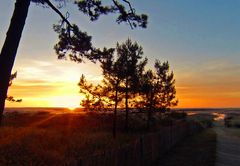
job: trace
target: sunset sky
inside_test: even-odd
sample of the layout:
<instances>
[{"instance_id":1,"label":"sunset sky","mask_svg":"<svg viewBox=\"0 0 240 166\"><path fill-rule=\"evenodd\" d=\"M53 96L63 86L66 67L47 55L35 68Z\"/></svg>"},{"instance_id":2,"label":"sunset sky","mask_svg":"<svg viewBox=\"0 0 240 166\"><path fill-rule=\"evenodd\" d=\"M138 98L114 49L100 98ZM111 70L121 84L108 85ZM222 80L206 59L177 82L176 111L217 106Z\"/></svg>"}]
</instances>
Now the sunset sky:
<instances>
[{"instance_id":1,"label":"sunset sky","mask_svg":"<svg viewBox=\"0 0 240 166\"><path fill-rule=\"evenodd\" d=\"M240 1L218 0L203 0L199 1L193 0L131 0L133 5L139 13L146 13L149 17L148 29L138 29L132 30L126 24L118 25L115 21L116 15L107 16L103 16L97 21L93 23L89 21L88 17L79 12L76 6L67 4L65 8L61 9L63 13L70 12L70 21L78 24L81 29L88 32L88 34L93 36L93 44L97 47L115 47L116 42L124 42L128 37L143 46L144 54L149 60L148 68L152 68L155 58L164 61L168 60L172 69L175 74L177 94L179 101L178 107L240 107ZM98 64L93 64L87 60L85 64L78 64L73 62L62 60L58 60L53 48L54 45L57 41L57 35L52 28L52 24L56 23L59 19L58 15L51 10L32 3L18 51L13 71L18 71L18 76L9 91L9 94L23 99L23 103L11 103L7 102L7 107L77 107L82 97L79 93L79 89L77 85L81 74L85 74L88 80L96 83L101 81L101 70ZM14 6L14 0L1 0L0 5L0 47L2 47L13 10Z\"/></svg>"}]
</instances>

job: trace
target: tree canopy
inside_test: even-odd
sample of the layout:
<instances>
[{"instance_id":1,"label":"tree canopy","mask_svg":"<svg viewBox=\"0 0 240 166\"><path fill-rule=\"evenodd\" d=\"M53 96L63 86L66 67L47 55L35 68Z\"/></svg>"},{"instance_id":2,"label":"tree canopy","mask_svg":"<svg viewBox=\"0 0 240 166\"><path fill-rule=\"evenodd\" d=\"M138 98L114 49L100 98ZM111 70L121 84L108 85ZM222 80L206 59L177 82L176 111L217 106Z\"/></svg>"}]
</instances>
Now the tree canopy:
<instances>
[{"instance_id":1,"label":"tree canopy","mask_svg":"<svg viewBox=\"0 0 240 166\"><path fill-rule=\"evenodd\" d=\"M148 118L147 125L149 129L152 117L152 113L157 112L165 112L172 107L177 105L178 101L176 97L175 81L173 72L170 70L169 63L156 60L153 69L146 70L147 58L143 59L143 48L136 42L132 42L129 38L122 44L117 43L116 48L111 50L112 51L101 59L101 65L103 77L102 83L97 85L89 84L86 79L82 76L79 83L81 93L85 94L85 99L81 102L82 106L86 108L86 110L95 110L100 111L104 108L113 108L114 115L113 134L115 138L116 132L116 127L117 109L120 104L120 108L125 108L125 129L128 130L129 116L129 109L138 109L138 108L147 112Z\"/></svg>"},{"instance_id":2,"label":"tree canopy","mask_svg":"<svg viewBox=\"0 0 240 166\"><path fill-rule=\"evenodd\" d=\"M31 2L35 3L40 4L45 7L48 7L54 11L59 15L60 19L59 23L54 25L54 29L59 35L59 39L58 43L54 46L59 59L68 58L73 61L82 62L84 58L90 60L94 62L98 60L102 57L111 52L111 49L104 48L102 49L97 48L92 45L92 37L85 32L84 32L75 24L69 22L68 18L69 14L67 13L65 17L59 9L68 5L68 3L73 3L78 6L79 12L89 16L91 21L95 21L102 15L106 15L112 13L117 15L116 23L120 23L124 22L130 25L131 28L141 27L146 29L148 16L145 14L137 14L130 1L126 0L119 1L113 0L108 2L108 4L104 4L101 0L43 0L16 0L14 9L10 24L7 33L0 55L0 79L1 77L0 86L0 123L5 104L5 100L7 96L8 89L8 85L10 80L12 70L16 56L21 37L25 24L26 19L28 15L28 10Z\"/></svg>"}]
</instances>

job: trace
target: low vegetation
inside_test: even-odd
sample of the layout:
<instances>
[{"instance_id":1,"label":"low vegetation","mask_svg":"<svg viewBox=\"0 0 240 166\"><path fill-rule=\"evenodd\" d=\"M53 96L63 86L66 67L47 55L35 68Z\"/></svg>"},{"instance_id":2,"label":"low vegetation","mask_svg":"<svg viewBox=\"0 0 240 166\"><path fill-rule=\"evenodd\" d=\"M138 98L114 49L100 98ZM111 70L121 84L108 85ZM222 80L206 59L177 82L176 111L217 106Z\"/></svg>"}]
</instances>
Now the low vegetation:
<instances>
[{"instance_id":1,"label":"low vegetation","mask_svg":"<svg viewBox=\"0 0 240 166\"><path fill-rule=\"evenodd\" d=\"M95 153L101 149L112 148L116 146L121 146L135 139L135 134L129 134L119 133L117 138L113 140L111 133L111 116L107 115L101 116L94 114L50 114L46 113L36 114L20 114L16 113L5 118L4 124L0 129L0 165L23 165L27 163L31 165L57 165L60 163L68 164L72 162L80 156L82 156Z\"/></svg>"},{"instance_id":2,"label":"low vegetation","mask_svg":"<svg viewBox=\"0 0 240 166\"><path fill-rule=\"evenodd\" d=\"M199 123L204 127L211 127L213 126L213 122L215 117L215 115L211 114L207 114L207 113L205 114L196 114L190 115L186 118L189 120L193 120Z\"/></svg>"},{"instance_id":3,"label":"low vegetation","mask_svg":"<svg viewBox=\"0 0 240 166\"><path fill-rule=\"evenodd\" d=\"M214 166L216 157L215 155L216 151L216 133L211 129L207 129L202 132L193 136L189 137L184 140L179 144L171 151L162 158L159 163L155 164L157 165L162 166Z\"/></svg>"},{"instance_id":4,"label":"low vegetation","mask_svg":"<svg viewBox=\"0 0 240 166\"><path fill-rule=\"evenodd\" d=\"M187 115L187 113L186 112L182 112L172 111L167 114L167 115L172 118L175 119L186 119Z\"/></svg>"},{"instance_id":5,"label":"low vegetation","mask_svg":"<svg viewBox=\"0 0 240 166\"><path fill-rule=\"evenodd\" d=\"M114 140L111 133L112 129L113 114L109 113L96 113L92 112L88 113L80 112L76 113L52 114L47 112L29 113L22 113L14 112L5 115L3 126L0 129L0 165L23 165L27 163L31 165L58 165L58 163L69 165L80 157L100 152L105 149L110 149L125 146L136 140L141 134L146 134L146 132L152 132L158 130L162 125L161 121L164 121L164 117L155 114L154 118L154 122L150 131L146 129L147 117L145 113L131 113L129 133L125 132L125 125L124 127L125 116L123 112L119 112L117 127L118 131L117 136Z\"/></svg>"},{"instance_id":6,"label":"low vegetation","mask_svg":"<svg viewBox=\"0 0 240 166\"><path fill-rule=\"evenodd\" d=\"M227 126L227 129L225 131L229 134L233 136L236 136L240 138L240 115L238 114L229 114L225 117L224 122L226 128Z\"/></svg>"},{"instance_id":7,"label":"low vegetation","mask_svg":"<svg viewBox=\"0 0 240 166\"><path fill-rule=\"evenodd\" d=\"M224 120L226 128L227 127L231 127L240 128L240 115L238 114L230 114L226 116Z\"/></svg>"}]
</instances>

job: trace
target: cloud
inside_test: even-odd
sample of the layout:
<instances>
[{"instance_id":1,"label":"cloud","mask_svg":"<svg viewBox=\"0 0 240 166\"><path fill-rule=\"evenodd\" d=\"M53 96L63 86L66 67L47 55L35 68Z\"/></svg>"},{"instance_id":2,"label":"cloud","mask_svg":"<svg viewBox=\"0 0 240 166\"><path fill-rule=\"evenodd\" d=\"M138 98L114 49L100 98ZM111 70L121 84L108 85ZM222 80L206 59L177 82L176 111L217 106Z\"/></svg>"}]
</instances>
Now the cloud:
<instances>
[{"instance_id":1,"label":"cloud","mask_svg":"<svg viewBox=\"0 0 240 166\"><path fill-rule=\"evenodd\" d=\"M17 106L29 106L34 107L38 106L57 107L61 106L65 106L69 107L78 106L82 97L79 93L79 88L75 82L50 82L43 80L21 80L11 86L9 90L9 95L11 95L17 98L20 98L24 100L21 104L9 103L7 105L8 107Z\"/></svg>"},{"instance_id":2,"label":"cloud","mask_svg":"<svg viewBox=\"0 0 240 166\"><path fill-rule=\"evenodd\" d=\"M63 96L70 96L79 95L79 88L77 84L80 78L81 74L84 74L89 82L96 84L102 81L101 70L98 64L89 63L85 64L78 64L67 61L61 61L57 60L52 62L44 61L31 60L28 64L24 63L21 64L18 69L18 78L14 80L13 85L9 90L9 94L18 97L23 98L26 103L32 101L42 100L44 104L48 100L55 100L47 103L56 103L56 99L63 99ZM235 101L240 98L240 77L237 76L240 74L240 66L237 62L218 59L219 60L206 61L199 64L191 64L191 62L187 62L185 66L176 68L175 75L176 79L177 95L180 101L180 106L184 106L188 105L195 106L206 105L211 100L216 100L215 106L218 101L221 106L221 100L230 100ZM198 104L194 103L192 102L198 102Z\"/></svg>"},{"instance_id":3,"label":"cloud","mask_svg":"<svg viewBox=\"0 0 240 166\"><path fill-rule=\"evenodd\" d=\"M208 106L206 105L213 106L224 106L223 103L227 106L240 106L239 104L240 94L240 77L238 77L240 74L240 64L232 61L217 59L219 60L208 61L198 65L199 66L188 68L187 67L176 73L176 80L177 94L180 101L180 106L184 106L189 105L198 107L202 105L203 106ZM230 103L223 102L223 100L228 102Z\"/></svg>"},{"instance_id":4,"label":"cloud","mask_svg":"<svg viewBox=\"0 0 240 166\"><path fill-rule=\"evenodd\" d=\"M222 85L220 86L235 86L240 83L240 77L237 76L240 74L240 64L233 62L225 60L217 60L215 61L209 61L199 65L193 68L185 68L187 69L181 71L181 73L177 72L177 82L178 82L183 86L210 86L210 87Z\"/></svg>"}]
</instances>

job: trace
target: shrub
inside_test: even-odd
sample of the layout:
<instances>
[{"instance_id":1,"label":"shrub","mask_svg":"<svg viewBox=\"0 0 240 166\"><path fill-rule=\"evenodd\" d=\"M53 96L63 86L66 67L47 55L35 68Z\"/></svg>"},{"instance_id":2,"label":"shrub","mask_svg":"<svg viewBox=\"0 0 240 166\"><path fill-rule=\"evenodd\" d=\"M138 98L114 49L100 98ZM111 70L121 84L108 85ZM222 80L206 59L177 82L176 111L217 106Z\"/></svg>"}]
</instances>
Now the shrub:
<instances>
[{"instance_id":1,"label":"shrub","mask_svg":"<svg viewBox=\"0 0 240 166\"><path fill-rule=\"evenodd\" d=\"M166 117L160 120L160 125L165 126L171 126L173 123L173 119L169 117Z\"/></svg>"},{"instance_id":2,"label":"shrub","mask_svg":"<svg viewBox=\"0 0 240 166\"><path fill-rule=\"evenodd\" d=\"M169 113L168 116L174 119L185 119L187 115L187 113L183 112L179 112L173 111Z\"/></svg>"},{"instance_id":3,"label":"shrub","mask_svg":"<svg viewBox=\"0 0 240 166\"><path fill-rule=\"evenodd\" d=\"M232 122L232 126L238 128L240 128L240 119L233 119Z\"/></svg>"},{"instance_id":4,"label":"shrub","mask_svg":"<svg viewBox=\"0 0 240 166\"><path fill-rule=\"evenodd\" d=\"M201 125L205 128L209 128L213 126L213 120L209 119L205 119L205 120L200 121Z\"/></svg>"}]
</instances>

